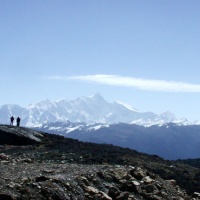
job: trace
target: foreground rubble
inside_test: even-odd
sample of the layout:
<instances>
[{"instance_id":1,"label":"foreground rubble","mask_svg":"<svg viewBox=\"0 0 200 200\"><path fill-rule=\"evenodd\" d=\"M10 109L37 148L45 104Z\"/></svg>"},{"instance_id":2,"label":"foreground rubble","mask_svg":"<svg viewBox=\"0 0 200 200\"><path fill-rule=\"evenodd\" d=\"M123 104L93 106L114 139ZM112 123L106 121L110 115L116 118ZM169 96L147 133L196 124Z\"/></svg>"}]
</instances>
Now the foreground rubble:
<instances>
[{"instance_id":1,"label":"foreground rubble","mask_svg":"<svg viewBox=\"0 0 200 200\"><path fill-rule=\"evenodd\" d=\"M8 200L45 199L67 200L74 199L99 199L106 200L117 199L115 200L153 199L157 200L162 199L191 199L184 190L181 190L179 186L177 186L175 180L171 180L165 181L158 176L137 166L103 165L93 165L71 164L62 164L36 163L32 160L28 159L17 160L15 159L1 160L0 171L0 199Z\"/></svg>"},{"instance_id":2,"label":"foreground rubble","mask_svg":"<svg viewBox=\"0 0 200 200\"><path fill-rule=\"evenodd\" d=\"M3 134L4 142L8 141L9 145L5 144L1 144L0 149L0 200L82 200L86 199L105 200L142 200L146 199L153 200L196 200L200 199L200 195L197 190L189 194L194 184L198 188L198 175L200 170L174 162L166 161L156 156L151 156L127 149L116 147L109 145L98 145L90 143L83 143L76 140L68 139L59 136L42 133L32 132L28 129L8 127L5 134L6 125L0 130L0 139ZM16 134L18 138L18 145L15 145L12 134ZM186 188L179 186L177 180ZM165 178L160 178L159 173ZM26 141L26 131L28 136ZM39 138L35 140L35 135ZM176 178L175 174L180 176Z\"/></svg>"}]
</instances>

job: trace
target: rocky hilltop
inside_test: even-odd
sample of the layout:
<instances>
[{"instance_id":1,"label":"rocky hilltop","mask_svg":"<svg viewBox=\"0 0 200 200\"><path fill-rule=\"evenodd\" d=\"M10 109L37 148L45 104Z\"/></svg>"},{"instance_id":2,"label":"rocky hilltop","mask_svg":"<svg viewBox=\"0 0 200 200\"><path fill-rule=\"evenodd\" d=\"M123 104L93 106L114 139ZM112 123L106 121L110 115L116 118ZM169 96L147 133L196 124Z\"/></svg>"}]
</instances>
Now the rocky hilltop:
<instances>
[{"instance_id":1,"label":"rocky hilltop","mask_svg":"<svg viewBox=\"0 0 200 200\"><path fill-rule=\"evenodd\" d=\"M85 199L120 200L167 199L184 199L200 199L200 185L199 181L200 173L200 169L177 162L164 160L156 156L151 156L132 150L111 145L104 145L80 142L77 140L65 138L57 135L40 132L25 128L0 125L0 132L0 200L37 200L66 200Z\"/></svg>"}]
</instances>

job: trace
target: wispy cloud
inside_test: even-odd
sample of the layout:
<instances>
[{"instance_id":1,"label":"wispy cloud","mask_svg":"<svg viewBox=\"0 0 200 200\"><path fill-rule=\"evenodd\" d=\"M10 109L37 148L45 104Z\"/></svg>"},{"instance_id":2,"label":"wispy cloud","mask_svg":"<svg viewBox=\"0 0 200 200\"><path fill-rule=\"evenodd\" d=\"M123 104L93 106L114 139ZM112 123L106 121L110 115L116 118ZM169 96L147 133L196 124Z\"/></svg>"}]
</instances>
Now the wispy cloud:
<instances>
[{"instance_id":1,"label":"wispy cloud","mask_svg":"<svg viewBox=\"0 0 200 200\"><path fill-rule=\"evenodd\" d=\"M49 79L60 80L67 80L67 81L71 80L75 80L91 82L100 84L117 86L132 87L143 90L155 91L172 92L192 92L196 93L200 92L200 84L195 84L182 82L168 81L162 80L144 79L140 78L128 77L113 75L105 75L99 74L101 75L95 75L75 76L71 76L67 77L63 76L56 76L48 77Z\"/></svg>"}]
</instances>

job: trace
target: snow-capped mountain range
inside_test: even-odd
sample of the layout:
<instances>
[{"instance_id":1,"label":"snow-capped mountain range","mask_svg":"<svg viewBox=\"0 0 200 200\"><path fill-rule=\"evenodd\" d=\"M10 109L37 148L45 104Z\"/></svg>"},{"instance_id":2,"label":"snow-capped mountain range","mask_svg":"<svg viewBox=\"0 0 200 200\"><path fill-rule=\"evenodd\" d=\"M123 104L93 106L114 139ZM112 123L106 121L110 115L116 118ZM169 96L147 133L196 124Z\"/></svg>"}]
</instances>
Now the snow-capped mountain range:
<instances>
[{"instance_id":1,"label":"snow-capped mountain range","mask_svg":"<svg viewBox=\"0 0 200 200\"><path fill-rule=\"evenodd\" d=\"M186 119L178 120L172 112L165 112L161 114L156 114L152 112L140 112L128 105L117 101L111 103L106 101L99 93L90 97L80 97L74 100L62 99L63 100L53 101L47 100L32 104L24 108L17 105L2 105L0 108L0 124L9 124L12 115L16 118L19 116L22 120L20 125L31 127L38 130L61 135L67 137L89 142L112 144L137 150L145 153L158 155L166 159L198 158L200 154L199 148L200 126L188 124L196 124L188 122Z\"/></svg>"},{"instance_id":2,"label":"snow-capped mountain range","mask_svg":"<svg viewBox=\"0 0 200 200\"><path fill-rule=\"evenodd\" d=\"M121 122L126 123L133 123L141 125L150 126L154 124L162 124L171 122L180 123L189 123L186 119L178 120L173 113L169 112L165 112L161 114L156 114L152 112L140 112L130 106L117 101L110 103L105 100L99 93L98 93L93 96L89 97L80 97L74 100L63 99L55 101L47 100L34 104L32 104L24 108L17 105L11 105L7 104L0 107L0 123L9 123L9 118L13 115L16 119L19 115L22 120L20 125L31 127L39 126L45 123L54 122L64 122L69 121L74 122L97 123L117 123Z\"/></svg>"}]
</instances>

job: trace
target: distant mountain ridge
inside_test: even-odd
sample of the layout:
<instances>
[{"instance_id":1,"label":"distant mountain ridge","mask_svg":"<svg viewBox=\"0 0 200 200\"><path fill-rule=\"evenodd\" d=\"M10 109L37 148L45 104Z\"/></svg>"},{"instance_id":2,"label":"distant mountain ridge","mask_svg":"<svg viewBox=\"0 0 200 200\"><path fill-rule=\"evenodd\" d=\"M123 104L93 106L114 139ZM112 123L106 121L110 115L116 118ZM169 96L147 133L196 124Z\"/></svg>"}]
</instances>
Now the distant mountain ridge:
<instances>
[{"instance_id":1,"label":"distant mountain ridge","mask_svg":"<svg viewBox=\"0 0 200 200\"><path fill-rule=\"evenodd\" d=\"M170 122L178 122L174 114L170 112L166 112L161 114L156 114L152 112L139 112L127 105L116 101L112 103L108 102L98 93L93 96L89 97L80 97L73 100L63 99L56 101L47 100L32 104L25 108L21 107L17 105L11 105L7 104L0 107L0 123L9 123L10 116L14 115L15 117L20 116L22 120L21 123L24 126L32 127L40 125L49 122L64 122L69 121L74 122L97 123L133 123L141 125L145 125L149 126L153 124L162 124ZM187 123L187 120L183 121Z\"/></svg>"},{"instance_id":2,"label":"distant mountain ridge","mask_svg":"<svg viewBox=\"0 0 200 200\"><path fill-rule=\"evenodd\" d=\"M169 123L161 126L155 125L148 127L146 127L134 124L119 123L113 124L103 124L99 123L95 124L78 123L74 123L67 121L69 122L62 122L48 123L36 128L38 130L50 133L61 135L65 137L70 138L77 139L84 142L89 142L105 144L111 144L119 146L136 150L145 153L153 155L157 155L166 159L172 160L181 159L196 158L200 158L200 125L195 125L181 126L174 123Z\"/></svg>"}]
</instances>

